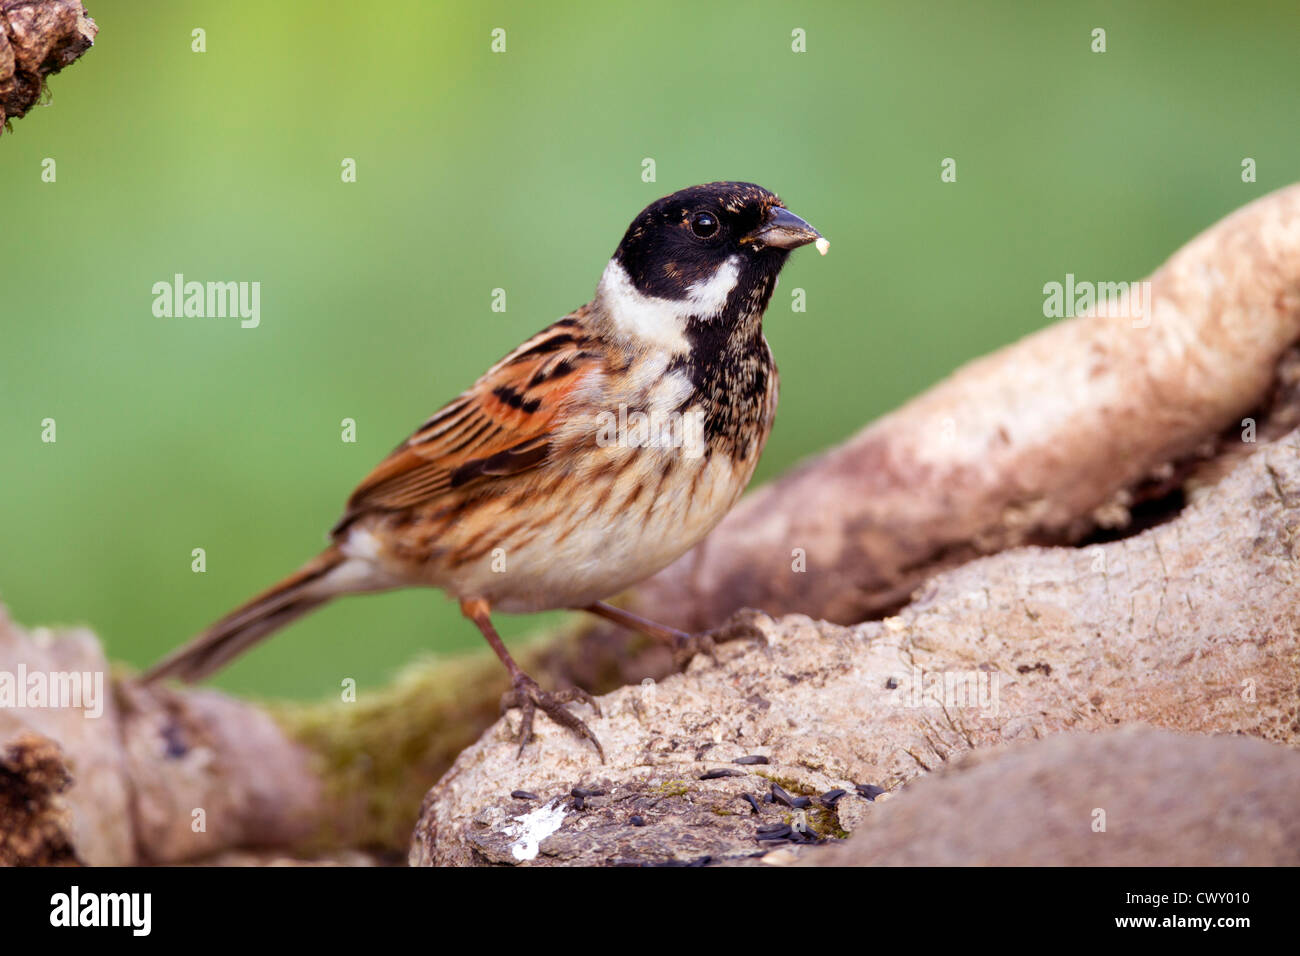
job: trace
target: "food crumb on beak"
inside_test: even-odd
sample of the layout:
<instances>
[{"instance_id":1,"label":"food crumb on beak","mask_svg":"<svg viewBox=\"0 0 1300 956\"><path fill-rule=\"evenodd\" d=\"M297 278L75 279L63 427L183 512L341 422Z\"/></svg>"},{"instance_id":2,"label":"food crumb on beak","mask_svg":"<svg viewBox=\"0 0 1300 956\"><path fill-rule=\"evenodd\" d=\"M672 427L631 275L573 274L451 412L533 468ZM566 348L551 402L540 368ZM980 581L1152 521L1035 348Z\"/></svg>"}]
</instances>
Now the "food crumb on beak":
<instances>
[{"instance_id":1,"label":"food crumb on beak","mask_svg":"<svg viewBox=\"0 0 1300 956\"><path fill-rule=\"evenodd\" d=\"M827 254L830 245L829 240L824 237L819 237L815 242L815 246L819 253L823 256Z\"/></svg>"}]
</instances>

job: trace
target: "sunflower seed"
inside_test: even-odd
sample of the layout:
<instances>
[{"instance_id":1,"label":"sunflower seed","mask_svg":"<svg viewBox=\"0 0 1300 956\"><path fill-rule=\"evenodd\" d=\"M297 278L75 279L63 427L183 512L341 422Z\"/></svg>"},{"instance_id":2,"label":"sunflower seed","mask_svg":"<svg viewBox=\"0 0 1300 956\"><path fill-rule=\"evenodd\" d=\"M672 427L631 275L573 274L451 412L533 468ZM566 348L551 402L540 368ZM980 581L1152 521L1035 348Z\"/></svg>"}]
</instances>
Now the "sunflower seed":
<instances>
[{"instance_id":1,"label":"sunflower seed","mask_svg":"<svg viewBox=\"0 0 1300 956\"><path fill-rule=\"evenodd\" d=\"M886 792L884 788L875 785L863 784L856 784L855 787L857 792L869 801L874 802L876 797Z\"/></svg>"},{"instance_id":2,"label":"sunflower seed","mask_svg":"<svg viewBox=\"0 0 1300 956\"><path fill-rule=\"evenodd\" d=\"M744 776L744 772L729 768L719 768L705 772L698 779L703 780L707 780L730 777Z\"/></svg>"},{"instance_id":3,"label":"sunflower seed","mask_svg":"<svg viewBox=\"0 0 1300 956\"><path fill-rule=\"evenodd\" d=\"M770 794L773 800L781 803L788 807L795 807L794 799L781 787L777 783L772 783Z\"/></svg>"}]
</instances>

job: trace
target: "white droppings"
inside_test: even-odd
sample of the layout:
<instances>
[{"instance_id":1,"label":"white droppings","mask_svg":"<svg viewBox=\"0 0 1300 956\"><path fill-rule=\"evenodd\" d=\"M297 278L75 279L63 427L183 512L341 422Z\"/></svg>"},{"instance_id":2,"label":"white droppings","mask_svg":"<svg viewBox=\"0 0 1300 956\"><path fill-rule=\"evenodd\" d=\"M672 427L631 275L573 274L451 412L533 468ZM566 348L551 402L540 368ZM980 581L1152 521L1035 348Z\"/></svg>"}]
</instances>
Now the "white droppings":
<instances>
[{"instance_id":1,"label":"white droppings","mask_svg":"<svg viewBox=\"0 0 1300 956\"><path fill-rule=\"evenodd\" d=\"M556 798L548 803L529 812L514 818L515 822L505 825L502 832L509 837L516 837L510 847L512 855L518 860L527 861L535 859L538 855L540 843L561 827L566 811Z\"/></svg>"}]
</instances>

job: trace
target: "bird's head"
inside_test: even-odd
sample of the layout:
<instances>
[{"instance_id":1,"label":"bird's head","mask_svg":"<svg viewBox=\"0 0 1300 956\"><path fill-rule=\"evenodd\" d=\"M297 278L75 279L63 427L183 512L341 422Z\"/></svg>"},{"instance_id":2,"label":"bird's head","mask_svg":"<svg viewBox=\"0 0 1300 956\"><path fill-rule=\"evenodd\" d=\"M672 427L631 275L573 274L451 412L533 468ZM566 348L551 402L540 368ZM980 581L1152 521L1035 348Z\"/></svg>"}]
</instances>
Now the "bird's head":
<instances>
[{"instance_id":1,"label":"bird's head","mask_svg":"<svg viewBox=\"0 0 1300 956\"><path fill-rule=\"evenodd\" d=\"M752 183L720 182L683 189L651 204L633 220L605 271L597 293L597 303L613 318L615 325L639 337L672 347L679 341L686 322L726 327L760 318L775 287L779 273L792 249L814 242L824 255L829 244L814 227L789 211L775 194Z\"/></svg>"}]
</instances>

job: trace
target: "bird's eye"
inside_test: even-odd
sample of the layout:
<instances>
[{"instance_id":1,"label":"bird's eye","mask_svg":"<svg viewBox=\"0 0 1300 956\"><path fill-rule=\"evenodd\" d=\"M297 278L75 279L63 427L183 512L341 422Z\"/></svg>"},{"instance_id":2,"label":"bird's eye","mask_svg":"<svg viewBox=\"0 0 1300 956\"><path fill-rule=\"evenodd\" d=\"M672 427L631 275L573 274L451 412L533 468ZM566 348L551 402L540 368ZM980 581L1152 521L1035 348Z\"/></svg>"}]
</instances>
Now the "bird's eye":
<instances>
[{"instance_id":1,"label":"bird's eye","mask_svg":"<svg viewBox=\"0 0 1300 956\"><path fill-rule=\"evenodd\" d=\"M700 238L709 238L717 232L719 225L718 218L711 213L702 211L695 214L691 222L691 228L694 235Z\"/></svg>"}]
</instances>

